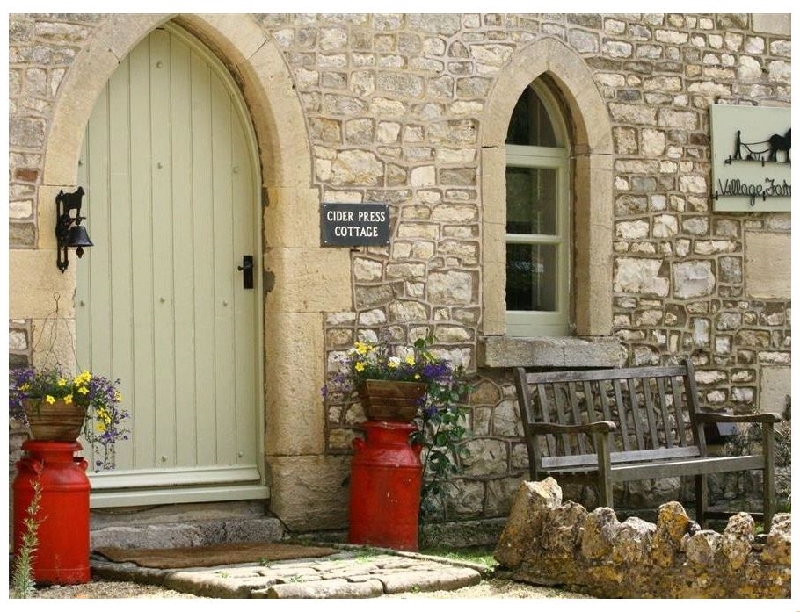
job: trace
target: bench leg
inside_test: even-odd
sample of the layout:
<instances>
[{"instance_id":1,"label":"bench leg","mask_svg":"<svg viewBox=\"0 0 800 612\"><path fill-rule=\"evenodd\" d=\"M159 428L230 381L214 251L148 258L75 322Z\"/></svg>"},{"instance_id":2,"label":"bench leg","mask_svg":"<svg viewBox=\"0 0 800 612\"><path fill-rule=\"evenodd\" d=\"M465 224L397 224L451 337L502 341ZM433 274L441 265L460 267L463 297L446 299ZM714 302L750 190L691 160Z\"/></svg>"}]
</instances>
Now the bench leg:
<instances>
[{"instance_id":1,"label":"bench leg","mask_svg":"<svg viewBox=\"0 0 800 612\"><path fill-rule=\"evenodd\" d=\"M595 436L595 448L597 449L598 467L598 482L599 504L603 507L613 508L613 487L610 476L610 446L607 434L600 433Z\"/></svg>"},{"instance_id":2,"label":"bench leg","mask_svg":"<svg viewBox=\"0 0 800 612\"><path fill-rule=\"evenodd\" d=\"M776 507L775 486L775 462L774 458L775 454L774 429L772 423L766 423L762 425L763 429L763 449L765 457L765 465L763 477L763 510L764 530L765 534L769 532Z\"/></svg>"},{"instance_id":3,"label":"bench leg","mask_svg":"<svg viewBox=\"0 0 800 612\"><path fill-rule=\"evenodd\" d=\"M696 515L695 520L701 527L705 528L706 515L708 511L708 485L706 475L697 475L694 477L695 481L695 501Z\"/></svg>"}]
</instances>

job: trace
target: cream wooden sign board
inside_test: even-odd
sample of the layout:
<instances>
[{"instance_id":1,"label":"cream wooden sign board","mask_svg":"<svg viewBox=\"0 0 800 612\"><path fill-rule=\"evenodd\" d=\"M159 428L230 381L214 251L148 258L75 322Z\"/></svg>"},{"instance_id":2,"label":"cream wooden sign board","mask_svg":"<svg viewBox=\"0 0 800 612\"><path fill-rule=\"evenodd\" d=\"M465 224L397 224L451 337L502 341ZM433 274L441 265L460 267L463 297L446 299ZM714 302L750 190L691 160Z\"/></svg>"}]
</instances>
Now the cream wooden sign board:
<instances>
[{"instance_id":1,"label":"cream wooden sign board","mask_svg":"<svg viewBox=\"0 0 800 612\"><path fill-rule=\"evenodd\" d=\"M790 122L791 112L789 107L762 107L727 105L710 105L712 173L711 197L715 211L744 212L790 212L791 178L790 150L791 140Z\"/></svg>"}]
</instances>

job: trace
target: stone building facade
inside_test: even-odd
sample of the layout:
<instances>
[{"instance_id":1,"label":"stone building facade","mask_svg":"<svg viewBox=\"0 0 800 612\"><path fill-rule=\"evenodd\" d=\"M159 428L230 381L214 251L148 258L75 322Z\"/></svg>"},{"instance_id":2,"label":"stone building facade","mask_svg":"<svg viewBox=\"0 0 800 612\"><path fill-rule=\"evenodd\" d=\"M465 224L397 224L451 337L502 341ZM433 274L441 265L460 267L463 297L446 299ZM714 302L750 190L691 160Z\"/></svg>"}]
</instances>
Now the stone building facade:
<instances>
[{"instance_id":1,"label":"stone building facade","mask_svg":"<svg viewBox=\"0 0 800 612\"><path fill-rule=\"evenodd\" d=\"M710 154L709 105L790 106L790 16L774 14L451 14L11 14L9 23L10 147L9 247L10 271L9 353L11 366L38 361L35 348L53 310L53 294L61 294L59 314L76 331L76 259L64 274L55 269L54 196L76 188L83 135L98 96L119 65L147 34L169 22L192 36L225 66L236 84L252 128L260 186L259 323L259 445L262 484L268 487L269 509L294 530L345 527L347 478L352 441L362 416L357 407L325 404L320 393L334 354L385 329L404 341L433 330L439 351L477 374L471 401L469 454L447 512L448 521L505 517L527 463L509 368L669 363L688 355L695 359L703 402L712 410L782 412L790 385L790 214L769 212L727 213L714 211ZM506 333L504 294L504 141L515 103L535 79L545 79L557 97L569 131L572 254L570 336L514 338ZM321 203L388 203L391 240L387 247L336 248L320 246ZM53 348L68 361L74 352L72 335L63 335ZM91 230L91 192L86 212Z\"/></svg>"}]
</instances>

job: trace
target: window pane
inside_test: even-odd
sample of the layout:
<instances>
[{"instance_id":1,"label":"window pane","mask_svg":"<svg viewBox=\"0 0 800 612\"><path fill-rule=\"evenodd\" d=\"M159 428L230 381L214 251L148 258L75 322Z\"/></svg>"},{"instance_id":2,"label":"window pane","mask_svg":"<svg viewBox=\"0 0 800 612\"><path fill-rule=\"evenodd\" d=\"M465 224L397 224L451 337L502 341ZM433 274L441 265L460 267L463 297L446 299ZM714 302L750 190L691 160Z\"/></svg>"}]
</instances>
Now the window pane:
<instances>
[{"instance_id":1,"label":"window pane","mask_svg":"<svg viewBox=\"0 0 800 612\"><path fill-rule=\"evenodd\" d=\"M506 167L506 203L507 209L506 234L543 234L556 235L557 231L556 215L557 201L557 171L552 169Z\"/></svg>"},{"instance_id":2,"label":"window pane","mask_svg":"<svg viewBox=\"0 0 800 612\"><path fill-rule=\"evenodd\" d=\"M553 245L507 244L506 249L506 309L518 311L540 311L553 312L557 310L557 247Z\"/></svg>"},{"instance_id":3,"label":"window pane","mask_svg":"<svg viewBox=\"0 0 800 612\"><path fill-rule=\"evenodd\" d=\"M545 106L533 90L529 86L523 93L514 108L506 137L506 144L511 144L527 146L558 147L554 130Z\"/></svg>"}]
</instances>

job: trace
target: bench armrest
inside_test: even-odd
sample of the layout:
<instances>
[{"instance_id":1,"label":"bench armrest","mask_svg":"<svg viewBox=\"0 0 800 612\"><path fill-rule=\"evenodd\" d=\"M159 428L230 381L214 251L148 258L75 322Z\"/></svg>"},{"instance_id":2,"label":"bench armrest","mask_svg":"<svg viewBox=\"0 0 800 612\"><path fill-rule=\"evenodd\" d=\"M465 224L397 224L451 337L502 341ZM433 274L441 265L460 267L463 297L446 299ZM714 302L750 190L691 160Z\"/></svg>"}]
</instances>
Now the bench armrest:
<instances>
[{"instance_id":1,"label":"bench armrest","mask_svg":"<svg viewBox=\"0 0 800 612\"><path fill-rule=\"evenodd\" d=\"M698 420L703 423L774 423L782 420L781 416L771 413L762 413L743 415L718 414L714 413L697 412L696 416Z\"/></svg>"},{"instance_id":2,"label":"bench armrest","mask_svg":"<svg viewBox=\"0 0 800 612\"><path fill-rule=\"evenodd\" d=\"M615 423L611 421L597 421L588 424L572 425L564 425L552 423L530 423L528 429L531 435L556 434L602 433L607 433L616 429Z\"/></svg>"}]
</instances>

